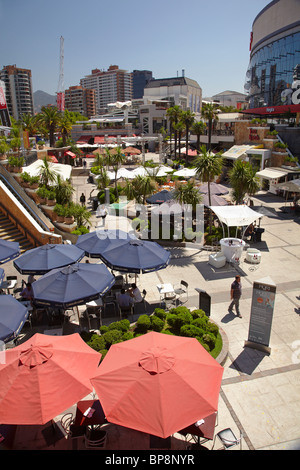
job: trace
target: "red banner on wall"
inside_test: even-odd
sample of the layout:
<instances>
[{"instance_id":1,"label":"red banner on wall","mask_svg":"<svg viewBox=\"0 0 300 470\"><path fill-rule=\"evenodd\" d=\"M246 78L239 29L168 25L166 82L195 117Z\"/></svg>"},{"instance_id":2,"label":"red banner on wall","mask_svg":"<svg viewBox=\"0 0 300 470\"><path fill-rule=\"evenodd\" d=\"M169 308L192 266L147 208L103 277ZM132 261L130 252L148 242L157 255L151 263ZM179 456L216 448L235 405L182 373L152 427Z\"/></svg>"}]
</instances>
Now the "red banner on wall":
<instances>
[{"instance_id":1,"label":"red banner on wall","mask_svg":"<svg viewBox=\"0 0 300 470\"><path fill-rule=\"evenodd\" d=\"M65 107L65 97L64 92L61 92L57 93L57 107L59 111L64 111Z\"/></svg>"},{"instance_id":2,"label":"red banner on wall","mask_svg":"<svg viewBox=\"0 0 300 470\"><path fill-rule=\"evenodd\" d=\"M0 118L2 122L2 125L7 127L11 127L11 122L7 106L6 101L6 100L3 88L0 85Z\"/></svg>"}]
</instances>

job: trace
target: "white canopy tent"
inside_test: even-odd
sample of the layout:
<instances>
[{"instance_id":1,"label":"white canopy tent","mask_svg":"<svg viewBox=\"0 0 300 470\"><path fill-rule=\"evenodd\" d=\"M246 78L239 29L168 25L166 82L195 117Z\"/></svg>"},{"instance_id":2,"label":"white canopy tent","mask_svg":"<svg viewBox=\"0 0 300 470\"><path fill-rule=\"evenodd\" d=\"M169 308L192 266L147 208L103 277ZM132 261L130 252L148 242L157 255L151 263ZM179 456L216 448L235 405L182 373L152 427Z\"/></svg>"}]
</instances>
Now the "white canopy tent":
<instances>
[{"instance_id":1,"label":"white canopy tent","mask_svg":"<svg viewBox=\"0 0 300 470\"><path fill-rule=\"evenodd\" d=\"M234 205L230 206L212 206L208 207L216 214L222 225L224 234L224 223L228 228L228 237L229 235L229 227L247 227L256 220L262 218L263 215L253 210L249 207L245 205Z\"/></svg>"},{"instance_id":2,"label":"white canopy tent","mask_svg":"<svg viewBox=\"0 0 300 470\"><path fill-rule=\"evenodd\" d=\"M59 174L63 180L67 180L67 179L71 178L72 167L71 165L56 163L49 162L50 169L57 174ZM22 167L22 172L26 172L30 174L30 176L35 176L40 175L43 164L43 160L38 159L34 162L28 166L24 167Z\"/></svg>"}]
</instances>

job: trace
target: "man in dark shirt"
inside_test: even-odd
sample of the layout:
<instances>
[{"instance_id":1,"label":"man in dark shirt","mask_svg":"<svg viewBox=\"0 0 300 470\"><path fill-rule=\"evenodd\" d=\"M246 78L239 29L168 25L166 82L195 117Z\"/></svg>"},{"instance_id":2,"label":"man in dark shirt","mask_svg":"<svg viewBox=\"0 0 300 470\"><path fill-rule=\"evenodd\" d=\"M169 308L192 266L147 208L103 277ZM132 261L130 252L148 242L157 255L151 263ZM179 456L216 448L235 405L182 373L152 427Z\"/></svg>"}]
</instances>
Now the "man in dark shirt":
<instances>
[{"instance_id":1,"label":"man in dark shirt","mask_svg":"<svg viewBox=\"0 0 300 470\"><path fill-rule=\"evenodd\" d=\"M232 313L233 306L235 306L236 312L238 317L242 318L242 317L239 310L239 301L241 296L242 290L241 282L239 274L235 277L235 281L231 284L231 303L228 309L229 312Z\"/></svg>"}]
</instances>

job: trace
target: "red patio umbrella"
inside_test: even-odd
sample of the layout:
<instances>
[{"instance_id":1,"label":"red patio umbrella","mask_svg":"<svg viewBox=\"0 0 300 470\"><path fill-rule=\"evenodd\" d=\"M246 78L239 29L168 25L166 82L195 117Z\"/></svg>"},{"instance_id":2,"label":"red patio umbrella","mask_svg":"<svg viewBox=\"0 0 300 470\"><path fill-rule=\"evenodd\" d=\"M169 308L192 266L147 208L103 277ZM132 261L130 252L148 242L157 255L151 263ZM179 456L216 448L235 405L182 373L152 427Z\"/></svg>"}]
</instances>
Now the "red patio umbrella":
<instances>
[{"instance_id":1,"label":"red patio umbrella","mask_svg":"<svg viewBox=\"0 0 300 470\"><path fill-rule=\"evenodd\" d=\"M7 350L3 353L5 359L0 365L0 423L5 424L30 425L44 424L90 393L93 389L89 379L96 374L101 355L92 349L83 341L78 333L64 336L50 336L37 333L27 341L14 348Z\"/></svg>"},{"instance_id":2,"label":"red patio umbrella","mask_svg":"<svg viewBox=\"0 0 300 470\"><path fill-rule=\"evenodd\" d=\"M152 332L127 341L112 345L99 368L99 373L91 381L97 393L108 421L120 425L164 438L217 411L219 393L223 371L223 367L204 349L196 339Z\"/></svg>"}]
</instances>

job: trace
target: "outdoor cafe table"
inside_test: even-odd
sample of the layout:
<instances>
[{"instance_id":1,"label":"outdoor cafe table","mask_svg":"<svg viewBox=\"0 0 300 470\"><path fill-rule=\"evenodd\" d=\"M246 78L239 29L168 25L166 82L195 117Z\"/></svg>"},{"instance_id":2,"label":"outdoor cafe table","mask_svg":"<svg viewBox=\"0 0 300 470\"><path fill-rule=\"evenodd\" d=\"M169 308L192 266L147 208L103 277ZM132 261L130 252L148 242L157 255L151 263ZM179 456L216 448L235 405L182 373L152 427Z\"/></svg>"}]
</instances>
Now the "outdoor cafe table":
<instances>
[{"instance_id":1,"label":"outdoor cafe table","mask_svg":"<svg viewBox=\"0 0 300 470\"><path fill-rule=\"evenodd\" d=\"M107 422L103 409L99 400L82 400L77 403L77 408L74 423L75 426L90 426L99 425L103 424ZM91 417L85 416L84 413L91 407L94 411Z\"/></svg>"},{"instance_id":2,"label":"outdoor cafe table","mask_svg":"<svg viewBox=\"0 0 300 470\"><path fill-rule=\"evenodd\" d=\"M172 299L175 294L174 288L172 284L168 283L164 284L161 284L157 285L157 288L159 292L161 302L164 300L168 300Z\"/></svg>"},{"instance_id":3,"label":"outdoor cafe table","mask_svg":"<svg viewBox=\"0 0 300 470\"><path fill-rule=\"evenodd\" d=\"M179 434L185 435L190 434L198 437L198 444L205 442L214 438L214 433L216 420L217 416L217 412L215 412L210 415L204 418L203 419L203 423L198 426L194 423L191 425L179 431L178 430Z\"/></svg>"}]
</instances>

